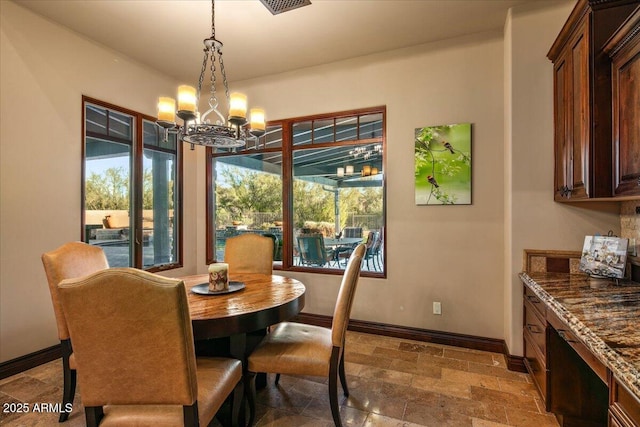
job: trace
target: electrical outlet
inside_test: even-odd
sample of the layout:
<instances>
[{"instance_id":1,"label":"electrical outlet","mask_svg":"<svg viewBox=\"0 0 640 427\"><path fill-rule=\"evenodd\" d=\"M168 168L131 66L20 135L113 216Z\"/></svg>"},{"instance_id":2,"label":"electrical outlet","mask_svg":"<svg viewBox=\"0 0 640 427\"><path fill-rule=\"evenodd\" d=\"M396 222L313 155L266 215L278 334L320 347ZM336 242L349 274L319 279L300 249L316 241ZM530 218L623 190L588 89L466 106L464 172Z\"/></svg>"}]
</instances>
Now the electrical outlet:
<instances>
[{"instance_id":1,"label":"electrical outlet","mask_svg":"<svg viewBox=\"0 0 640 427\"><path fill-rule=\"evenodd\" d=\"M439 302L433 302L433 314L437 315L441 315L442 314L441 309L441 303Z\"/></svg>"}]
</instances>

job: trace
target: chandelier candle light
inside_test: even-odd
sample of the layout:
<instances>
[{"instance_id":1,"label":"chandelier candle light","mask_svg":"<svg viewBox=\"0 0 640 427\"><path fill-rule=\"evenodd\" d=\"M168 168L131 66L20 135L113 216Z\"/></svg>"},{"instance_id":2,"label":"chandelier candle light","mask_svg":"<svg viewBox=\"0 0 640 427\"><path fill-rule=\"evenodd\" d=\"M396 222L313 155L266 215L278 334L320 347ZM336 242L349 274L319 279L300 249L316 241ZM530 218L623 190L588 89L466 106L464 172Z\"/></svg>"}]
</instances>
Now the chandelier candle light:
<instances>
[{"instance_id":1,"label":"chandelier candle light","mask_svg":"<svg viewBox=\"0 0 640 427\"><path fill-rule=\"evenodd\" d=\"M204 57L197 88L185 85L179 86L177 108L175 99L168 97L159 97L158 106L157 124L165 129L165 140L170 132L177 133L180 140L191 144L191 149L194 149L195 144L212 147L231 148L246 146L246 140L252 136L258 138L264 134L266 129L265 113L263 109L257 108L251 109L248 132L245 128L247 121L247 96L240 93L229 93L227 79L222 56L222 43L215 38L215 0L211 1L212 36L204 40ZM216 94L216 56L224 87L229 111L227 121L218 108L218 100ZM209 59L210 57L210 96L208 102L209 108L201 117L197 108ZM184 122L182 126L176 125L176 115ZM211 124L208 117L211 113L215 122Z\"/></svg>"}]
</instances>

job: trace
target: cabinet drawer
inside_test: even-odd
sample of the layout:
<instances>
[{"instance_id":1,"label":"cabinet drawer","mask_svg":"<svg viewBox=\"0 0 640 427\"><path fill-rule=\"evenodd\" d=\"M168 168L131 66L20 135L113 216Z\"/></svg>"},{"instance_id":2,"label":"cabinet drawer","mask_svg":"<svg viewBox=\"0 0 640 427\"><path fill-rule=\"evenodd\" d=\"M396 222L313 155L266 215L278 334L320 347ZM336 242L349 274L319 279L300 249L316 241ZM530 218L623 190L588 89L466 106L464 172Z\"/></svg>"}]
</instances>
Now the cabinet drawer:
<instances>
[{"instance_id":1,"label":"cabinet drawer","mask_svg":"<svg viewBox=\"0 0 640 427\"><path fill-rule=\"evenodd\" d=\"M614 378L613 378L610 385L610 414L615 415L616 421L622 426L640 426L640 402L627 388L622 385Z\"/></svg>"},{"instance_id":2,"label":"cabinet drawer","mask_svg":"<svg viewBox=\"0 0 640 427\"><path fill-rule=\"evenodd\" d=\"M530 303L531 305L542 319L546 319L546 309L545 305L535 294L528 286L524 286L524 300Z\"/></svg>"},{"instance_id":3,"label":"cabinet drawer","mask_svg":"<svg viewBox=\"0 0 640 427\"><path fill-rule=\"evenodd\" d=\"M550 401L547 393L548 389L547 385L548 373L544 359L541 356L537 349L537 345L533 343L529 335L525 331L524 340L524 363L536 386L540 394L545 405L545 408L548 412L550 408L549 405Z\"/></svg>"},{"instance_id":4,"label":"cabinet drawer","mask_svg":"<svg viewBox=\"0 0 640 427\"><path fill-rule=\"evenodd\" d=\"M626 427L618 421L618 420L612 412L609 412L609 417L608 426L611 427Z\"/></svg>"},{"instance_id":5,"label":"cabinet drawer","mask_svg":"<svg viewBox=\"0 0 640 427\"><path fill-rule=\"evenodd\" d=\"M606 385L608 384L607 377L608 379L607 369L590 351L565 324L557 315L550 310L547 313L547 319L549 323L557 332L560 337L569 344L584 361Z\"/></svg>"},{"instance_id":6,"label":"cabinet drawer","mask_svg":"<svg viewBox=\"0 0 640 427\"><path fill-rule=\"evenodd\" d=\"M546 360L546 321L541 320L534 307L525 299L524 306L524 330L525 335L528 335L531 340L537 347L544 360Z\"/></svg>"}]
</instances>

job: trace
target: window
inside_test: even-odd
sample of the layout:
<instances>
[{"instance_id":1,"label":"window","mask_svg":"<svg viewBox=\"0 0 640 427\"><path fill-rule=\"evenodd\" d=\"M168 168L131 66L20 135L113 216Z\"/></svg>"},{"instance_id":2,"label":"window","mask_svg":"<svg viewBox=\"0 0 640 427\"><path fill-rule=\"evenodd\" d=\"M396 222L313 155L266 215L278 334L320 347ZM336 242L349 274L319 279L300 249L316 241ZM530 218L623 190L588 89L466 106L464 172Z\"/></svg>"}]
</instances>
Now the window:
<instances>
[{"instance_id":1,"label":"window","mask_svg":"<svg viewBox=\"0 0 640 427\"><path fill-rule=\"evenodd\" d=\"M367 243L367 252L363 267L364 275L385 277L385 181L384 177L385 107L274 121L269 123L266 134L239 150L208 149L208 243L207 254L208 262L222 261L227 238L244 233L258 233L274 238L274 269L312 271L341 274L354 247L360 242Z\"/></svg>"},{"instance_id":2,"label":"window","mask_svg":"<svg viewBox=\"0 0 640 427\"><path fill-rule=\"evenodd\" d=\"M165 134L150 117L83 96L83 127L84 133L83 168L83 217L82 235L85 242L103 247L111 267L135 267L156 271L181 266L180 251L181 212L180 200L181 184L181 148L174 135L169 134L165 139Z\"/></svg>"}]
</instances>

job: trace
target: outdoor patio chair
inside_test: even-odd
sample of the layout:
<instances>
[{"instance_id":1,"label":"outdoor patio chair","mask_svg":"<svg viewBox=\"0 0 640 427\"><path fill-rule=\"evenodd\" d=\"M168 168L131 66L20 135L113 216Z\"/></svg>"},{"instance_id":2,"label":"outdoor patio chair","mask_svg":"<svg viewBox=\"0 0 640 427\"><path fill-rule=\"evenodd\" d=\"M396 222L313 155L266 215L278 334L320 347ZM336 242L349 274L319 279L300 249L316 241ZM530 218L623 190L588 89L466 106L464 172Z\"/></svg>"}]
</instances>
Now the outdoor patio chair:
<instances>
[{"instance_id":1,"label":"outdoor patio chair","mask_svg":"<svg viewBox=\"0 0 640 427\"><path fill-rule=\"evenodd\" d=\"M363 235L363 231L362 227L346 227L343 229L343 233L342 237L347 238L355 238L362 237Z\"/></svg>"},{"instance_id":2,"label":"outdoor patio chair","mask_svg":"<svg viewBox=\"0 0 640 427\"><path fill-rule=\"evenodd\" d=\"M366 251L363 259L366 261L367 269L371 269L370 262L372 262L375 270L375 258L376 256L375 251L376 245L379 239L379 232L375 231L370 231L367 238L366 245Z\"/></svg>"},{"instance_id":3,"label":"outdoor patio chair","mask_svg":"<svg viewBox=\"0 0 640 427\"><path fill-rule=\"evenodd\" d=\"M312 234L302 234L297 237L298 250L299 252L301 265L312 266L324 266L334 260L334 251L325 247L323 234L318 233Z\"/></svg>"},{"instance_id":4,"label":"outdoor patio chair","mask_svg":"<svg viewBox=\"0 0 640 427\"><path fill-rule=\"evenodd\" d=\"M371 270L370 269L370 260L374 260L374 268L375 270L374 248L378 239L379 232L374 231L370 231L367 236L367 239L365 243L366 247L366 251L362 259L367 261L367 269ZM353 250L352 248L341 248L337 256L339 264L340 260L344 259L345 261L350 257Z\"/></svg>"}]
</instances>

